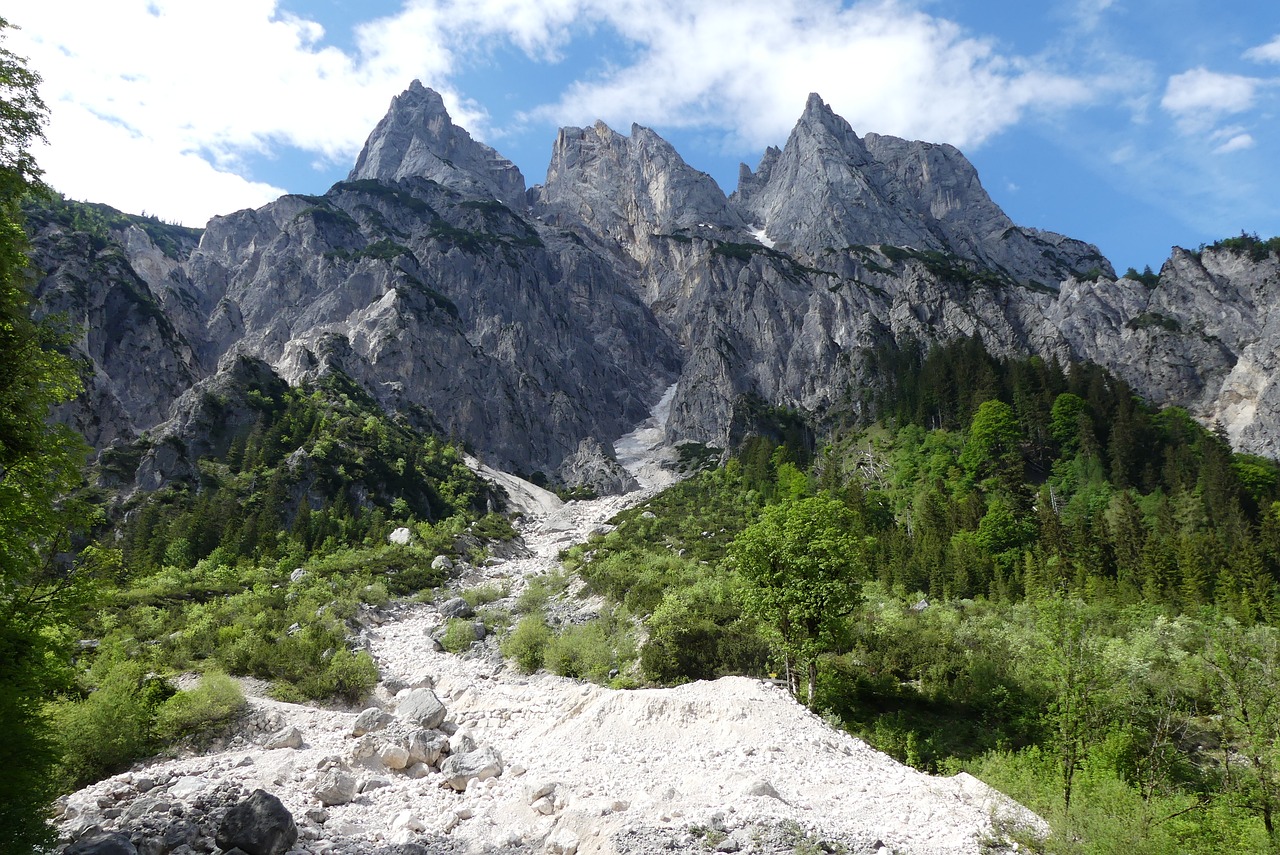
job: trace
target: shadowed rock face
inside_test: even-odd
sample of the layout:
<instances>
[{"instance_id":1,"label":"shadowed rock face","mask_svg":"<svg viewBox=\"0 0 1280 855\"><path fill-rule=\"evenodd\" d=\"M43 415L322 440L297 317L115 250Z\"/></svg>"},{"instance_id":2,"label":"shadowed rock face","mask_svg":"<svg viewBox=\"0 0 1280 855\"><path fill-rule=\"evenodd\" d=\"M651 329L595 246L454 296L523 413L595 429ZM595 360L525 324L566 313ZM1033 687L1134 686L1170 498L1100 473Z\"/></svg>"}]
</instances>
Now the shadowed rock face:
<instances>
[{"instance_id":1,"label":"shadowed rock face","mask_svg":"<svg viewBox=\"0 0 1280 855\"><path fill-rule=\"evenodd\" d=\"M1096 248L1062 236L1018 227L988 198L973 168L955 148L869 134L862 137L813 95L784 147L767 149L756 172L745 167L732 198L652 131L635 125L627 137L601 124L559 132L545 183L528 191L516 167L452 123L438 94L415 83L397 98L370 137L350 178L322 196L286 196L262 208L212 219L198 241L160 250L141 229L116 230L104 247L55 223L32 224L42 311L66 311L87 330L77 345L93 369L86 396L63 415L99 446L130 440L145 430L200 446L199 390L239 382L229 373L247 357L292 384L339 368L384 405L424 425L465 440L493 466L587 483L608 455L581 454L584 439L604 448L643 419L663 388L678 380L667 428L669 438L724 445L744 431L760 405L795 407L821 422L859 409L876 381L865 354L874 345L935 342L978 333L994 352L1098 361L1156 404L1180 404L1206 422L1219 418L1242 449L1275 454L1280 440L1280 392L1273 381L1280 346L1278 262L1223 250L1175 251L1154 289L1116 277ZM158 463L147 472L150 482L164 482L167 469Z\"/></svg>"}]
</instances>

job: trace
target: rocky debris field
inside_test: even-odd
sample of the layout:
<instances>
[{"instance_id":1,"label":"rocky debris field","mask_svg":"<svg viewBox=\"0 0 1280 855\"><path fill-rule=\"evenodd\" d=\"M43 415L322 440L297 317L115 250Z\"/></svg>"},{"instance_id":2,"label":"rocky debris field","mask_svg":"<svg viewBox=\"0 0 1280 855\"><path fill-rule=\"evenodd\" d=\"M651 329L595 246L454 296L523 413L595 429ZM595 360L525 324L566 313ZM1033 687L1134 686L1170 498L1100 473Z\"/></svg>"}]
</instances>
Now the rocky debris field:
<instances>
[{"instance_id":1,"label":"rocky debris field","mask_svg":"<svg viewBox=\"0 0 1280 855\"><path fill-rule=\"evenodd\" d=\"M222 851L231 855L355 855L359 853L612 853L725 852L970 853L1017 850L996 828L1018 826L1044 832L1040 819L969 775L934 778L907 767L822 721L768 681L734 677L665 689L619 691L545 674L522 675L503 661L491 636L460 657L443 652L435 638L457 603L401 604L364 616L358 642L375 656L383 679L363 709L322 709L253 696L234 733L195 755L154 760L61 799L58 808L65 855L189 855ZM635 441L661 432L629 436L620 459L642 486L628 496L562 504L530 488L522 498L524 556L465 572L466 585L505 583L514 594L523 579L553 571L558 552L672 480L670 471L654 465L653 443Z\"/></svg>"}]
</instances>

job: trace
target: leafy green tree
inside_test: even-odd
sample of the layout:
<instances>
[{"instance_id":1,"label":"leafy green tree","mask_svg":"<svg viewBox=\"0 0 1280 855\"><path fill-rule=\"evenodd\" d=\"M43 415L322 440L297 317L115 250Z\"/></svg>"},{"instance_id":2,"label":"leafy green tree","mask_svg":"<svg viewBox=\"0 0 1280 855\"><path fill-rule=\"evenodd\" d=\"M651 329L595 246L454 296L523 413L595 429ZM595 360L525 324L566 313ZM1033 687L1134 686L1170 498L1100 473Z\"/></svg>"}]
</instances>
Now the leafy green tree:
<instances>
[{"instance_id":1,"label":"leafy green tree","mask_svg":"<svg viewBox=\"0 0 1280 855\"><path fill-rule=\"evenodd\" d=\"M0 371L4 371L0 386L0 733L0 766L7 771L0 778L0 851L32 851L49 840L47 808L53 794L55 753L42 712L43 698L55 679L58 657L51 630L71 604L73 575L54 559L69 547L68 536L82 521L82 508L58 499L79 483L84 446L67 428L47 422L51 408L69 399L78 390L77 377L70 360L56 351L61 339L50 327L31 320L27 247L20 207L27 194L45 192L30 147L39 138L46 111L36 89L40 79L21 58L0 46ZM11 25L0 18L0 40Z\"/></svg>"},{"instance_id":2,"label":"leafy green tree","mask_svg":"<svg viewBox=\"0 0 1280 855\"><path fill-rule=\"evenodd\" d=\"M1092 746L1104 738L1113 719L1113 692L1118 682L1112 664L1104 653L1104 640L1097 611L1078 599L1058 595L1044 598L1035 603L1034 627L1029 636L1029 648L1022 651L1025 666L1034 671L1027 677L1039 683L1047 701L1043 716L1043 724L1057 762L1065 816L1070 814L1075 783Z\"/></svg>"},{"instance_id":3,"label":"leafy green tree","mask_svg":"<svg viewBox=\"0 0 1280 855\"><path fill-rule=\"evenodd\" d=\"M1227 782L1240 791L1251 808L1259 814L1275 849L1280 849L1280 832L1276 827L1275 817L1280 806L1280 642L1275 628L1262 625L1246 628L1227 620L1210 627L1205 653L1212 693L1221 715L1218 721L1221 731ZM1232 773L1232 762L1244 765Z\"/></svg>"},{"instance_id":4,"label":"leafy green tree","mask_svg":"<svg viewBox=\"0 0 1280 855\"><path fill-rule=\"evenodd\" d=\"M958 461L968 474L976 480L994 478L1007 489L1016 489L1021 485L1023 463L1019 448L1021 434L1018 421L1012 407L1000 400L987 400L979 406L970 425L967 441Z\"/></svg>"},{"instance_id":5,"label":"leafy green tree","mask_svg":"<svg viewBox=\"0 0 1280 855\"><path fill-rule=\"evenodd\" d=\"M749 584L743 595L749 610L772 626L780 636L788 684L794 695L799 695L798 661L805 663L809 704L813 703L817 679L817 655L829 649L842 620L859 602L861 585L867 574L865 556L870 542L860 518L840 501L826 494L767 507L759 521L745 529L732 543L730 552L740 574Z\"/></svg>"}]
</instances>

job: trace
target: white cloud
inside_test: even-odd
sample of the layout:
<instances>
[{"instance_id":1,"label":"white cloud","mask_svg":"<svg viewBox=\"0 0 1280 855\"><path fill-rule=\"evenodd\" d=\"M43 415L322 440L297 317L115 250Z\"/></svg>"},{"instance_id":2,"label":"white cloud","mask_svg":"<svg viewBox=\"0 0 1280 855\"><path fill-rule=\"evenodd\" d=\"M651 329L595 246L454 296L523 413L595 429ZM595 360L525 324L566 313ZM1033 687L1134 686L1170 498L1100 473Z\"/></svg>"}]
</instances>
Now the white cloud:
<instances>
[{"instance_id":1,"label":"white cloud","mask_svg":"<svg viewBox=\"0 0 1280 855\"><path fill-rule=\"evenodd\" d=\"M414 76L430 80L448 75L453 57L433 36L432 21L415 20L421 27L397 30L375 21L368 24L369 41L358 58L320 43L324 30L315 22L277 13L275 0L222 0L218 3L193 3L186 0L59 0L14 0L5 14L23 30L13 34L12 47L45 77L41 92L50 109L49 149L39 155L51 185L77 197L90 197L128 208L137 186L150 185L149 212L199 225L212 214L261 202L270 187L241 178L243 158L287 143L315 153L323 164L349 162L390 101Z\"/></svg>"},{"instance_id":2,"label":"white cloud","mask_svg":"<svg viewBox=\"0 0 1280 855\"><path fill-rule=\"evenodd\" d=\"M1224 142L1214 149L1213 153L1218 154L1222 154L1249 149L1255 146L1256 142L1253 136L1248 133L1238 133L1231 136Z\"/></svg>"},{"instance_id":3,"label":"white cloud","mask_svg":"<svg viewBox=\"0 0 1280 855\"><path fill-rule=\"evenodd\" d=\"M897 0L864 0L847 7L837 0L746 0L690 4L675 0L406 0L399 13L357 26L353 51L327 45L319 23L279 11L277 0L111 0L11 0L5 15L22 28L10 45L46 77L42 91L52 113L48 150L40 155L50 183L70 194L198 224L209 215L261 202L276 189L250 180L246 160L290 144L327 167L350 162L394 95L415 77L442 93L454 119L480 137L496 133L482 108L458 95L451 85L460 67L500 45L510 43L538 62L555 62L569 43L605 29L630 45L600 78L580 79L530 115L572 124L606 121L708 129L757 148L783 140L813 90L857 128L972 146L1020 121L1029 111L1058 109L1088 102L1096 82L1059 75L1027 60L1001 55L991 42ZM1109 0L1084 0L1099 12Z\"/></svg>"},{"instance_id":4,"label":"white cloud","mask_svg":"<svg viewBox=\"0 0 1280 855\"><path fill-rule=\"evenodd\" d=\"M748 0L732 4L682 4L675 0L590 3L585 12L605 22L638 47L638 58L597 80L576 82L558 101L535 110L533 116L581 125L600 117L609 122L735 129L742 142L758 146L781 141L795 122L809 92L816 91L856 128L973 146L1017 122L1029 110L1082 104L1092 97L1085 82L1039 69L1025 61L998 55L990 42L972 37L951 22L911 10L895 2L867 2L847 8L836 2Z\"/></svg>"},{"instance_id":5,"label":"white cloud","mask_svg":"<svg viewBox=\"0 0 1280 855\"><path fill-rule=\"evenodd\" d=\"M1260 62L1267 62L1280 63L1280 35L1278 35L1269 42L1265 44L1257 46L1248 50L1243 54L1244 58Z\"/></svg>"},{"instance_id":6,"label":"white cloud","mask_svg":"<svg viewBox=\"0 0 1280 855\"><path fill-rule=\"evenodd\" d=\"M1246 111L1253 107L1258 90L1265 82L1257 78L1214 72L1201 67L1170 77L1160 105L1174 117L1185 132L1206 131L1221 117Z\"/></svg>"},{"instance_id":7,"label":"white cloud","mask_svg":"<svg viewBox=\"0 0 1280 855\"><path fill-rule=\"evenodd\" d=\"M75 198L106 203L125 211L144 212L193 226L202 226L214 213L226 213L245 207L256 207L275 199L287 191L267 184L249 181L229 171L221 171L195 153L180 152L163 143L140 137L118 123L106 121L75 104L63 106L48 134L50 144L37 154L50 184ZM92 157L75 143L79 140L92 140Z\"/></svg>"},{"instance_id":8,"label":"white cloud","mask_svg":"<svg viewBox=\"0 0 1280 855\"><path fill-rule=\"evenodd\" d=\"M1113 7L1115 0L1077 0L1072 11L1078 26L1087 31L1093 31L1099 27L1105 12Z\"/></svg>"}]
</instances>

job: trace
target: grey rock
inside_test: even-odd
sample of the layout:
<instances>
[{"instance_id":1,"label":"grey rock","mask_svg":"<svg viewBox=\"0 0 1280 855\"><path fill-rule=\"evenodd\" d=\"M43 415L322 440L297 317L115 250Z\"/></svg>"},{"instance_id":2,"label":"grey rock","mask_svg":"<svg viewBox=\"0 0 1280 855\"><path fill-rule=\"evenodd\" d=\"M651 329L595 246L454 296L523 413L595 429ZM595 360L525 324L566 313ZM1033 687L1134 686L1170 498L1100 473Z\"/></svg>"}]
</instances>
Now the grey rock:
<instances>
[{"instance_id":1,"label":"grey rock","mask_svg":"<svg viewBox=\"0 0 1280 855\"><path fill-rule=\"evenodd\" d=\"M239 848L250 855L279 855L289 850L299 837L293 817L277 797L257 788L250 796L227 811L219 825L216 838L217 845L224 849Z\"/></svg>"},{"instance_id":2,"label":"grey rock","mask_svg":"<svg viewBox=\"0 0 1280 855\"><path fill-rule=\"evenodd\" d=\"M474 609L462 597L454 597L442 603L439 608L441 616L447 618L468 618L474 615Z\"/></svg>"},{"instance_id":3,"label":"grey rock","mask_svg":"<svg viewBox=\"0 0 1280 855\"><path fill-rule=\"evenodd\" d=\"M391 782L388 778L378 775L363 779L359 784L359 791L363 793L391 786Z\"/></svg>"},{"instance_id":4,"label":"grey rock","mask_svg":"<svg viewBox=\"0 0 1280 855\"><path fill-rule=\"evenodd\" d=\"M634 124L627 138L600 122L589 128L562 127L555 142L545 185L530 190L533 212L556 225L585 225L606 242L638 258L650 258L650 238L656 235L723 234L746 226L739 213L728 205L723 191L709 175L689 167L671 145L651 130Z\"/></svg>"},{"instance_id":5,"label":"grey rock","mask_svg":"<svg viewBox=\"0 0 1280 855\"><path fill-rule=\"evenodd\" d=\"M801 117L783 149L767 151L756 174L743 167L738 190L731 199L745 218L758 224L779 247L816 259L829 250L886 244L949 252L1005 273L1018 282L1054 283L1095 267L1113 276L1112 268L1095 247L1054 234L1018 228L986 194L972 165L953 147L872 134L860 139L845 120L835 114L817 94L811 94Z\"/></svg>"},{"instance_id":6,"label":"grey rock","mask_svg":"<svg viewBox=\"0 0 1280 855\"><path fill-rule=\"evenodd\" d=\"M459 730L449 737L448 742L448 754L461 754L475 751L477 747L477 743L473 733L468 729L463 729Z\"/></svg>"},{"instance_id":7,"label":"grey rock","mask_svg":"<svg viewBox=\"0 0 1280 855\"><path fill-rule=\"evenodd\" d=\"M164 851L171 851L181 846L192 846L201 834L200 826L191 820L184 818L178 818L169 822L163 833L162 840Z\"/></svg>"},{"instance_id":8,"label":"grey rock","mask_svg":"<svg viewBox=\"0 0 1280 855\"><path fill-rule=\"evenodd\" d=\"M431 563L431 569L446 572L453 570L454 566L453 561L447 556L442 554L434 557Z\"/></svg>"},{"instance_id":9,"label":"grey rock","mask_svg":"<svg viewBox=\"0 0 1280 855\"><path fill-rule=\"evenodd\" d=\"M66 848L65 855L137 855L137 849L126 835L119 833L110 833L102 832L88 835L76 841Z\"/></svg>"},{"instance_id":10,"label":"grey rock","mask_svg":"<svg viewBox=\"0 0 1280 855\"><path fill-rule=\"evenodd\" d=\"M399 719L424 730L429 730L437 727L443 722L446 715L446 708L432 690L427 688L420 688L409 691L399 702L396 714Z\"/></svg>"},{"instance_id":11,"label":"grey rock","mask_svg":"<svg viewBox=\"0 0 1280 855\"><path fill-rule=\"evenodd\" d=\"M466 790L471 781L481 781L501 775L504 767L502 759L497 750L490 746L486 746L477 750L449 756L441 765L441 772L447 785L457 791L461 792Z\"/></svg>"},{"instance_id":12,"label":"grey rock","mask_svg":"<svg viewBox=\"0 0 1280 855\"><path fill-rule=\"evenodd\" d=\"M565 458L557 472L560 481L568 487L588 488L598 495L621 495L639 488L639 484L595 438L587 438L580 442L577 450Z\"/></svg>"},{"instance_id":13,"label":"grey rock","mask_svg":"<svg viewBox=\"0 0 1280 855\"><path fill-rule=\"evenodd\" d=\"M327 807L346 804L353 800L357 794L357 782L355 778L338 770L331 770L326 772L319 778L313 792L323 806Z\"/></svg>"},{"instance_id":14,"label":"grey rock","mask_svg":"<svg viewBox=\"0 0 1280 855\"><path fill-rule=\"evenodd\" d=\"M443 753L447 752L449 745L449 740L441 733L430 730L419 730L409 735L406 746L409 753L409 764L422 763L431 766L438 764Z\"/></svg>"},{"instance_id":15,"label":"grey rock","mask_svg":"<svg viewBox=\"0 0 1280 855\"><path fill-rule=\"evenodd\" d=\"M295 726L288 726L268 736L262 747L267 750L272 750L288 748L295 749L301 748L304 744L301 731Z\"/></svg>"},{"instance_id":16,"label":"grey rock","mask_svg":"<svg viewBox=\"0 0 1280 855\"><path fill-rule=\"evenodd\" d=\"M352 724L352 735L358 737L383 729L396 720L395 716L377 707L371 707L362 711Z\"/></svg>"},{"instance_id":17,"label":"grey rock","mask_svg":"<svg viewBox=\"0 0 1280 855\"><path fill-rule=\"evenodd\" d=\"M373 179L385 181L408 177L427 178L446 186L480 196L499 199L514 210L521 211L525 208L525 181L518 168L492 148L476 141L463 129L453 124L440 95L415 79L406 91L394 98L388 112L371 133L347 180L352 181Z\"/></svg>"}]
</instances>

